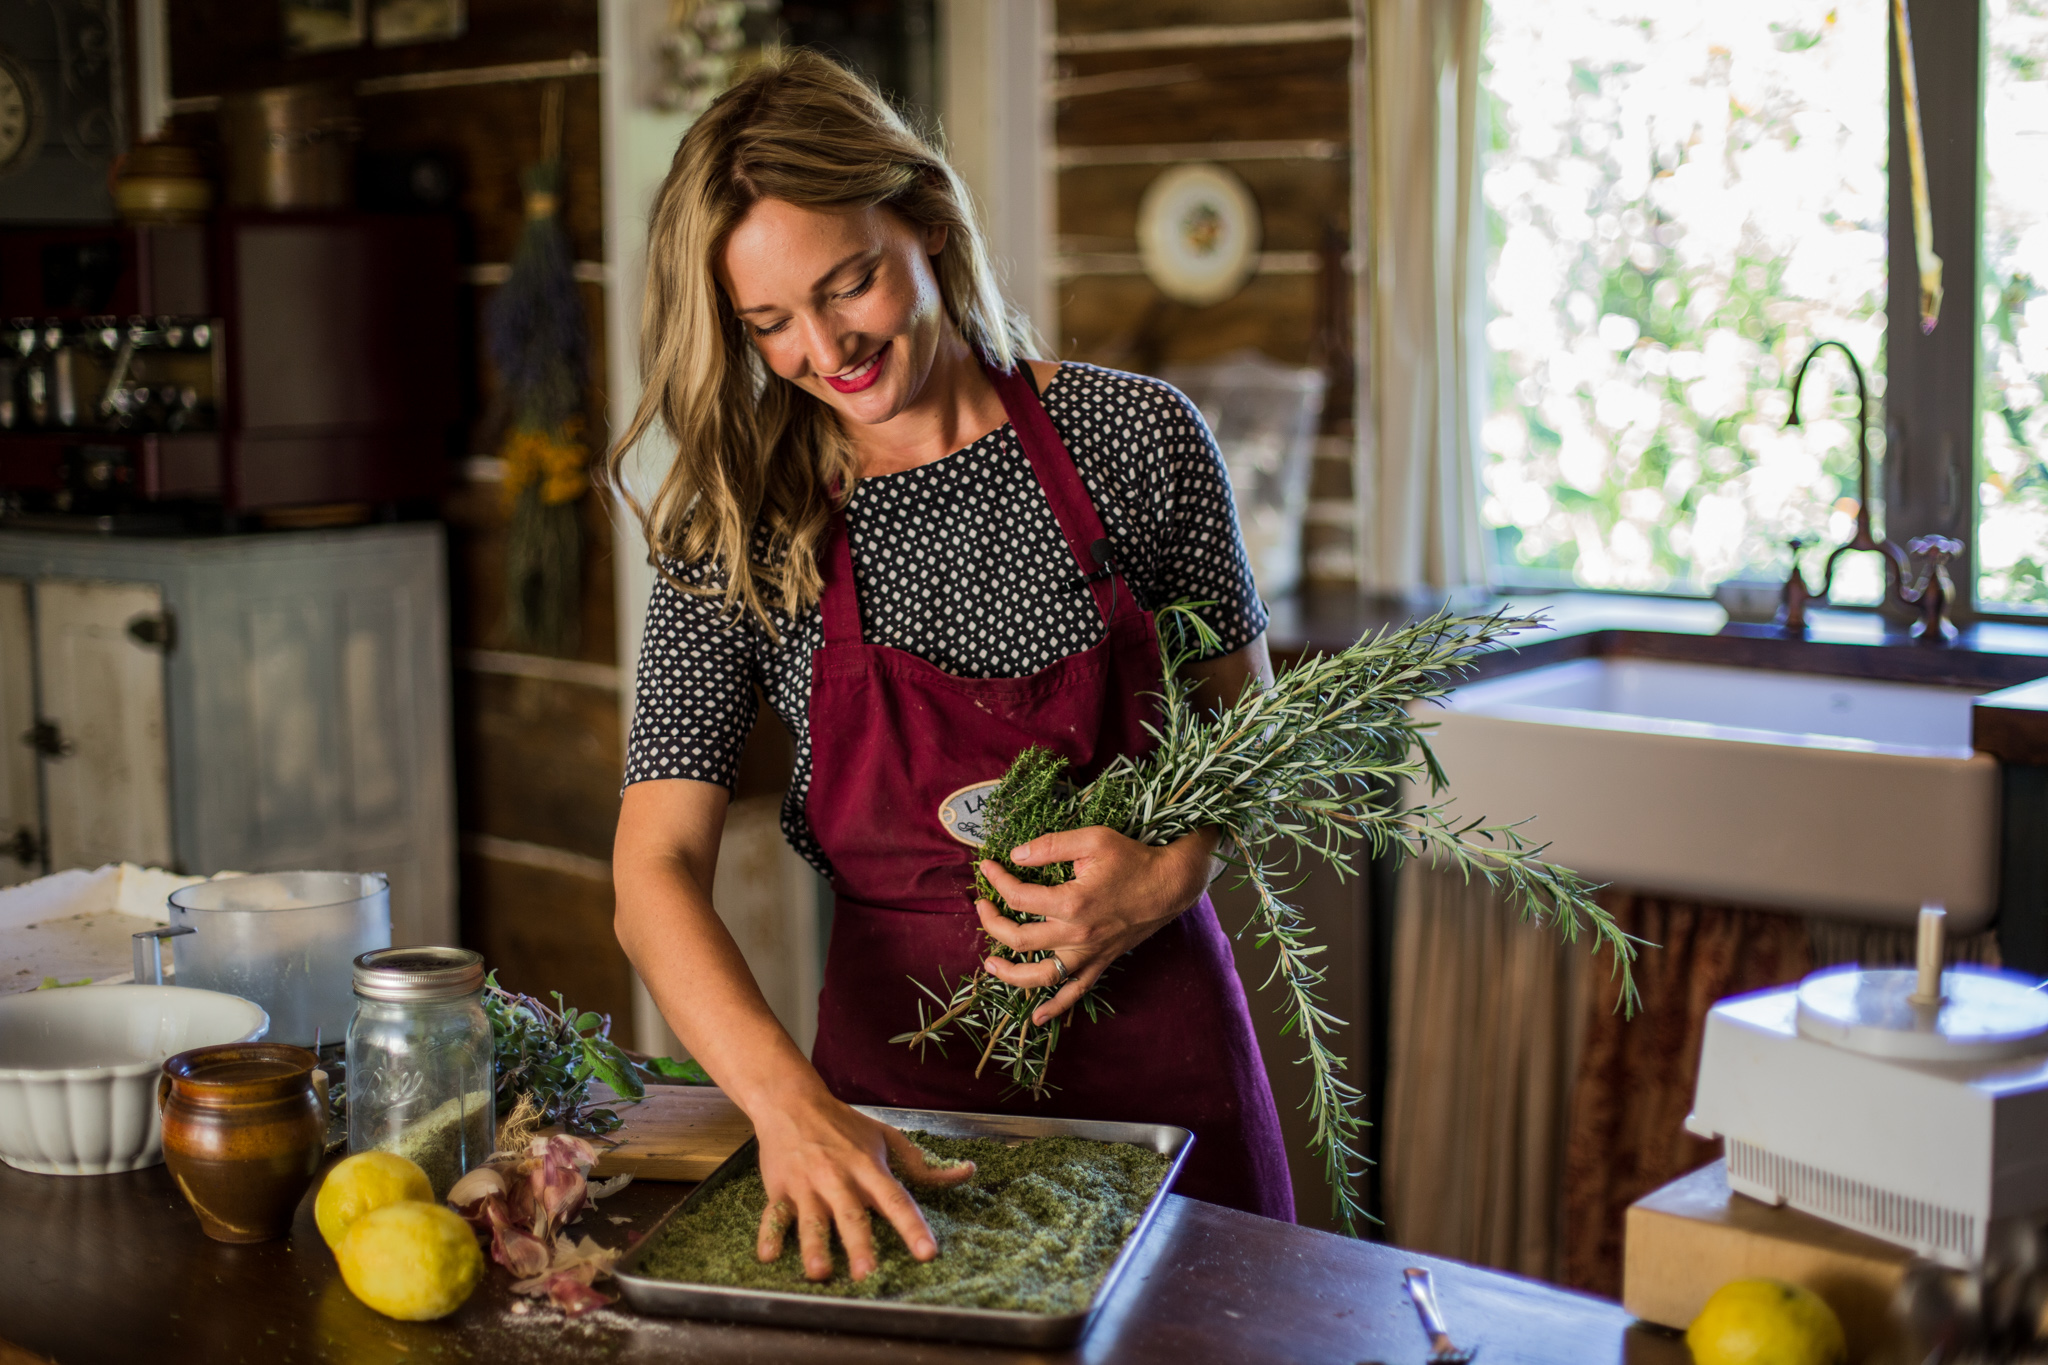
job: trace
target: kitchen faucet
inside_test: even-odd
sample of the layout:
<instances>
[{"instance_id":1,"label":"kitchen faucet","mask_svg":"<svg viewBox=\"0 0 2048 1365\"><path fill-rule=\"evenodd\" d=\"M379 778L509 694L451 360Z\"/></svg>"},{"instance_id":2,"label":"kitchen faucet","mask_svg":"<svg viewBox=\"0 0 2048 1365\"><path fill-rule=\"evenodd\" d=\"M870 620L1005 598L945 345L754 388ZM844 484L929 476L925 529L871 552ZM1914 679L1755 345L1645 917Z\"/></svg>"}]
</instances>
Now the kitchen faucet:
<instances>
[{"instance_id":1,"label":"kitchen faucet","mask_svg":"<svg viewBox=\"0 0 2048 1365\"><path fill-rule=\"evenodd\" d=\"M1870 462L1866 414L1868 394L1864 373L1854 353L1841 341L1829 339L1814 344L1800 365L1792 385L1790 412L1784 426L1788 429L1802 425L1798 406L1801 389L1811 363L1823 349L1832 346L1840 350L1851 367L1857 391L1856 429L1858 468L1858 485L1855 530L1850 540L1832 551L1825 562L1822 581L1817 590L1808 589L1796 559L1804 541L1792 540L1792 570L1785 586L1779 623L1790 633L1801 633L1806 629L1805 610L1809 602L1826 603L1839 559L1849 551L1875 551L1885 556L1887 596L1897 595L1903 602L1919 601L1919 593L1904 586L1910 563L1905 552L1888 540L1874 536L1870 507Z\"/></svg>"},{"instance_id":2,"label":"kitchen faucet","mask_svg":"<svg viewBox=\"0 0 2048 1365\"><path fill-rule=\"evenodd\" d=\"M1947 562L1964 548L1960 541L1941 535L1920 536L1909 543L1910 554L1873 532L1870 508L1870 466L1867 419L1867 388L1863 371L1853 352L1842 342L1828 338L1813 345L1802 362L1791 385L1791 402L1786 429L1801 425L1797 404L1807 371L1820 350L1833 345L1848 359L1857 388L1858 491L1855 530L1850 540L1832 551L1825 562L1822 581L1817 591L1808 587L1797 560L1805 541L1795 538L1789 542L1793 565L1783 589L1777 623L1789 634L1804 634L1806 627L1805 611L1810 603L1827 603L1838 561L1849 551L1876 551L1886 558L1886 597L1920 609L1920 618L1911 633L1920 644L1939 647L1955 639L1956 629L1946 618L1946 608L1954 593L1946 569ZM1925 558L1928 565L1918 581L1908 587L1912 558Z\"/></svg>"}]
</instances>

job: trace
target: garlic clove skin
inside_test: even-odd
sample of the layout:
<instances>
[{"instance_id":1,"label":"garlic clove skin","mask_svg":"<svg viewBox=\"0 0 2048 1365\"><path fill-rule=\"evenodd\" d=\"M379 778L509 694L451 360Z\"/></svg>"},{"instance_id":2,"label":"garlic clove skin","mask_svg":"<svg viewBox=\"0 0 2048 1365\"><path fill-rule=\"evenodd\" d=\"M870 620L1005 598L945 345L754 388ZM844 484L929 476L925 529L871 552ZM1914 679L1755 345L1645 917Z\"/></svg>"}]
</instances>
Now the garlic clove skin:
<instances>
[{"instance_id":1,"label":"garlic clove skin","mask_svg":"<svg viewBox=\"0 0 2048 1365\"><path fill-rule=\"evenodd\" d=\"M520 1280L539 1275L546 1271L553 1257L548 1243L519 1227L501 1224L493 1230L492 1256Z\"/></svg>"},{"instance_id":2,"label":"garlic clove skin","mask_svg":"<svg viewBox=\"0 0 2048 1365\"><path fill-rule=\"evenodd\" d=\"M505 1196L508 1187L503 1175L492 1166L480 1166L461 1177L449 1191L446 1202L459 1211L467 1213L471 1206L478 1204L491 1196Z\"/></svg>"},{"instance_id":3,"label":"garlic clove skin","mask_svg":"<svg viewBox=\"0 0 2048 1365\"><path fill-rule=\"evenodd\" d=\"M595 1149L577 1139L558 1136L549 1139L540 1164L527 1175L536 1210L534 1233L544 1239L575 1220L587 1202L588 1188L585 1174L591 1162L582 1159L586 1153L594 1162Z\"/></svg>"},{"instance_id":4,"label":"garlic clove skin","mask_svg":"<svg viewBox=\"0 0 2048 1365\"><path fill-rule=\"evenodd\" d=\"M589 1182L589 1195L593 1201L607 1198L618 1193L632 1183L634 1175L631 1171L605 1180Z\"/></svg>"},{"instance_id":5,"label":"garlic clove skin","mask_svg":"<svg viewBox=\"0 0 2048 1365\"><path fill-rule=\"evenodd\" d=\"M573 1318L597 1308L604 1307L614 1302L614 1298L598 1291L568 1273L558 1273L548 1277L546 1288L548 1299L568 1317Z\"/></svg>"}]
</instances>

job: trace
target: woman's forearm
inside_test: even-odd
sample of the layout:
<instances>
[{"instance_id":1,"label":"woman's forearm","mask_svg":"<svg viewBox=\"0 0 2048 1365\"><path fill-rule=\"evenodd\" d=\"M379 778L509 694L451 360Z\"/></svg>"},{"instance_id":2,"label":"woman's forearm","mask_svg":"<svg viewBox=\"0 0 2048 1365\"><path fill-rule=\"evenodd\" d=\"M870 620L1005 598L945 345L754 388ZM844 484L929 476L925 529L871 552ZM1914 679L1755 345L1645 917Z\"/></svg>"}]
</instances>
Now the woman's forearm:
<instances>
[{"instance_id":1,"label":"woman's forearm","mask_svg":"<svg viewBox=\"0 0 2048 1365\"><path fill-rule=\"evenodd\" d=\"M712 905L711 888L725 805L724 790L693 782L663 782L631 786L623 803L614 855L617 936L661 1012L690 1054L749 1115L823 1092L822 1081L770 1009L741 952Z\"/></svg>"},{"instance_id":2,"label":"woman's forearm","mask_svg":"<svg viewBox=\"0 0 2048 1365\"><path fill-rule=\"evenodd\" d=\"M725 788L695 780L667 779L631 784L623 798L613 860L617 902L615 925L619 940L682 1043L753 1121L767 1201L756 1251L764 1262L780 1256L792 1224L798 1232L806 1277L821 1281L833 1272L829 1235L835 1224L856 1280L875 1266L869 1209L883 1216L918 1260L930 1260L939 1249L914 1200L892 1172L892 1160L923 1184L957 1184L973 1175L972 1163L937 1172L900 1133L836 1100L772 1013L737 946L712 906L711 890L728 798Z\"/></svg>"},{"instance_id":3,"label":"woman's forearm","mask_svg":"<svg viewBox=\"0 0 2048 1365\"><path fill-rule=\"evenodd\" d=\"M683 866L618 868L620 940L663 1015L691 1055L748 1114L822 1086L817 1075L769 1007L733 938L713 909L708 892Z\"/></svg>"}]
</instances>

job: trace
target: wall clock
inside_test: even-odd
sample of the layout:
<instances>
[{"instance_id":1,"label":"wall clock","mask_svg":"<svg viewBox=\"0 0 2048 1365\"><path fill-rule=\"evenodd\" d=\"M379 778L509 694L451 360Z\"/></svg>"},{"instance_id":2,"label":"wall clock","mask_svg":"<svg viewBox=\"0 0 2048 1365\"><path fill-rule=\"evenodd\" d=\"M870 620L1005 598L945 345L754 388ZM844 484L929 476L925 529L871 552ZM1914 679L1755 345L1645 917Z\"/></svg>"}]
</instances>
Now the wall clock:
<instances>
[{"instance_id":1,"label":"wall clock","mask_svg":"<svg viewBox=\"0 0 2048 1365\"><path fill-rule=\"evenodd\" d=\"M43 106L39 86L27 68L10 53L0 48L0 176L21 168L34 159L43 131Z\"/></svg>"},{"instance_id":2,"label":"wall clock","mask_svg":"<svg viewBox=\"0 0 2048 1365\"><path fill-rule=\"evenodd\" d=\"M1148 187L1139 206L1138 230L1141 258L1147 275L1170 299L1196 306L1216 304L1234 295L1255 272L1261 236L1261 220L1256 201L1242 179L1219 165L1186 164L1167 170Z\"/></svg>"},{"instance_id":3,"label":"wall clock","mask_svg":"<svg viewBox=\"0 0 2048 1365\"><path fill-rule=\"evenodd\" d=\"M107 176L115 155L124 148L116 92L122 85L120 26L128 5L122 0L0 0L0 224L108 222L116 218Z\"/></svg>"}]
</instances>

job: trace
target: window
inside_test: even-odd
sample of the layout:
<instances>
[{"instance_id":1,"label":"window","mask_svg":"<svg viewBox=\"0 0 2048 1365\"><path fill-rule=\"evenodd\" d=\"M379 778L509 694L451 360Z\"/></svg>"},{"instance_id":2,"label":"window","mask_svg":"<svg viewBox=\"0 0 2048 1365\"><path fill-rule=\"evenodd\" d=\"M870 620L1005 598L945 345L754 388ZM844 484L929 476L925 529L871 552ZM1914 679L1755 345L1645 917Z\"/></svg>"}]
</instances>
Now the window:
<instances>
[{"instance_id":1,"label":"window","mask_svg":"<svg viewBox=\"0 0 2048 1365\"><path fill-rule=\"evenodd\" d=\"M1978 597L1985 606L2048 608L2048 362L2048 0L1991 0L1988 10L1984 124L1984 336Z\"/></svg>"},{"instance_id":2,"label":"window","mask_svg":"<svg viewBox=\"0 0 2048 1365\"><path fill-rule=\"evenodd\" d=\"M1870 445L1881 466L1879 527L1898 541L1935 529L1965 539L1971 579L1956 586L1988 613L2048 611L2048 174L2048 0L1981 0L1982 8L1917 2L1916 60L1946 298L1935 335L1920 334L1910 240L1890 236L1887 218L1908 234L1907 166L1893 65L1890 0L1490 0L1482 75L1490 367L1483 444L1483 507L1502 584L1704 592L1728 576L1784 576L1787 539L1846 541L1855 509L1853 386L1835 352L1816 364L1801 402L1802 428L1785 429L1791 373L1815 341L1842 340L1862 361L1871 387ZM1876 556L1848 556L1835 600L1875 602L1881 587Z\"/></svg>"},{"instance_id":3,"label":"window","mask_svg":"<svg viewBox=\"0 0 2048 1365\"><path fill-rule=\"evenodd\" d=\"M1490 380L1482 517L1494 529L1502 579L1702 593L1727 576L1782 565L1789 537L1846 539L1855 495L1854 390L1836 353L1809 378L1801 428L1785 430L1789 379L1816 340L1842 340L1876 376L1886 322L1886 6L1882 0L1610 0L1582 5L1543 0L1492 0L1484 56L1492 140L1482 183L1495 249L1488 269ZM1866 584L1842 584L1873 600L1879 584L1873 556Z\"/></svg>"}]
</instances>

